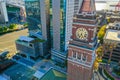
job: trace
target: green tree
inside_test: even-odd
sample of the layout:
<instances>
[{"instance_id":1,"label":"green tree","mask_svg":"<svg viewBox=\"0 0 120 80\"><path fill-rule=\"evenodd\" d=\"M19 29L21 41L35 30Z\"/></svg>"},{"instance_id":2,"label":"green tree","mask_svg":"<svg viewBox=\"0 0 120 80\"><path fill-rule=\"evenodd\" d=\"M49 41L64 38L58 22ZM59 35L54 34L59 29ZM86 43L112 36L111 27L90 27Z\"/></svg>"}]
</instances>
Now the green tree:
<instances>
[{"instance_id":1,"label":"green tree","mask_svg":"<svg viewBox=\"0 0 120 80\"><path fill-rule=\"evenodd\" d=\"M97 57L96 59L93 66L95 67L93 69L97 71L99 66L99 62L97 61Z\"/></svg>"},{"instance_id":2,"label":"green tree","mask_svg":"<svg viewBox=\"0 0 120 80\"><path fill-rule=\"evenodd\" d=\"M8 27L4 26L3 28L3 32L7 32L8 31Z\"/></svg>"},{"instance_id":3,"label":"green tree","mask_svg":"<svg viewBox=\"0 0 120 80\"><path fill-rule=\"evenodd\" d=\"M23 26L26 27L28 26L28 23L24 23Z\"/></svg>"},{"instance_id":4,"label":"green tree","mask_svg":"<svg viewBox=\"0 0 120 80\"><path fill-rule=\"evenodd\" d=\"M9 29L16 29L17 28L17 24L10 24Z\"/></svg>"},{"instance_id":5,"label":"green tree","mask_svg":"<svg viewBox=\"0 0 120 80\"><path fill-rule=\"evenodd\" d=\"M103 54L103 46L99 46L96 51L97 57L102 58Z\"/></svg>"},{"instance_id":6,"label":"green tree","mask_svg":"<svg viewBox=\"0 0 120 80\"><path fill-rule=\"evenodd\" d=\"M107 22L110 23L110 17L107 17Z\"/></svg>"},{"instance_id":7,"label":"green tree","mask_svg":"<svg viewBox=\"0 0 120 80\"><path fill-rule=\"evenodd\" d=\"M105 25L101 27L97 35L99 40L100 40L101 44L103 42L104 34L105 36L106 26L108 25Z\"/></svg>"},{"instance_id":8,"label":"green tree","mask_svg":"<svg viewBox=\"0 0 120 80\"><path fill-rule=\"evenodd\" d=\"M1 25L0 27L0 33L4 32L3 31L3 29Z\"/></svg>"}]
</instances>

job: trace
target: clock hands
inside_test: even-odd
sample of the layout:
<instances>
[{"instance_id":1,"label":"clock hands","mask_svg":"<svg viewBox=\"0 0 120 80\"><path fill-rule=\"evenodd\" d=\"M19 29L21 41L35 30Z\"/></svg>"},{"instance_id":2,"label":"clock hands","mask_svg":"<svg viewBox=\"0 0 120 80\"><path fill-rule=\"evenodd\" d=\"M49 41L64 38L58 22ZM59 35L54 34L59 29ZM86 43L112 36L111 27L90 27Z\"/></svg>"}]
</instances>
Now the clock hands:
<instances>
[{"instance_id":1,"label":"clock hands","mask_svg":"<svg viewBox=\"0 0 120 80\"><path fill-rule=\"evenodd\" d=\"M78 30L77 28L76 35L77 37L82 40L86 39L88 34L87 35L87 30L83 28L79 28Z\"/></svg>"}]
</instances>

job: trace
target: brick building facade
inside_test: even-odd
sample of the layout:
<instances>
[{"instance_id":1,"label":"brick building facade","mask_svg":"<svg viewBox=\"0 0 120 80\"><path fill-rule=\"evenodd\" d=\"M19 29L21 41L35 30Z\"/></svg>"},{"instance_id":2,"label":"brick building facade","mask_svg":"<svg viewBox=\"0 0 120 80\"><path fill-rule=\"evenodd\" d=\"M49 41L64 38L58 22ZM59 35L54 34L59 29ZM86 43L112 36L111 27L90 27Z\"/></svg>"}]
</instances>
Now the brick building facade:
<instances>
[{"instance_id":1,"label":"brick building facade","mask_svg":"<svg viewBox=\"0 0 120 80\"><path fill-rule=\"evenodd\" d=\"M96 13L95 6L95 1L93 0L83 0L82 5L80 8L79 13L75 15L73 21L72 36L71 35L72 40L69 42L68 55L68 75L67 80L90 80L92 79L93 69L93 65L96 57L95 52L97 45L97 39L96 35L97 25Z\"/></svg>"}]
</instances>

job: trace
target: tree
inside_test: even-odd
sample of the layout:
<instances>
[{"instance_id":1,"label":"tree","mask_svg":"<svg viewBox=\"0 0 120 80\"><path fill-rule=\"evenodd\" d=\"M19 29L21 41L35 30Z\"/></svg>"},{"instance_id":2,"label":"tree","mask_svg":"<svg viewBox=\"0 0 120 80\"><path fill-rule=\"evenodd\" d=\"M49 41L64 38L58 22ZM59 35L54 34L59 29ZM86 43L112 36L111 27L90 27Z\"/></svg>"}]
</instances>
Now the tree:
<instances>
[{"instance_id":1,"label":"tree","mask_svg":"<svg viewBox=\"0 0 120 80\"><path fill-rule=\"evenodd\" d=\"M102 40L105 34L105 32L103 31L99 31L98 35L98 39L101 40Z\"/></svg>"},{"instance_id":2,"label":"tree","mask_svg":"<svg viewBox=\"0 0 120 80\"><path fill-rule=\"evenodd\" d=\"M100 40L101 43L103 43L103 39L105 34L106 26L108 25L105 25L101 27L97 35L99 40Z\"/></svg>"},{"instance_id":3,"label":"tree","mask_svg":"<svg viewBox=\"0 0 120 80\"><path fill-rule=\"evenodd\" d=\"M4 32L3 31L3 29L1 25L0 27L0 33Z\"/></svg>"},{"instance_id":4,"label":"tree","mask_svg":"<svg viewBox=\"0 0 120 80\"><path fill-rule=\"evenodd\" d=\"M103 46L99 46L96 51L96 52L98 56L98 57L102 57L103 53Z\"/></svg>"},{"instance_id":5,"label":"tree","mask_svg":"<svg viewBox=\"0 0 120 80\"><path fill-rule=\"evenodd\" d=\"M96 50L96 54L97 56L94 63L94 70L98 70L99 64L101 62L102 62L103 50L103 46L99 46Z\"/></svg>"},{"instance_id":6,"label":"tree","mask_svg":"<svg viewBox=\"0 0 120 80\"><path fill-rule=\"evenodd\" d=\"M10 24L9 29L16 29L17 28L17 24Z\"/></svg>"},{"instance_id":7,"label":"tree","mask_svg":"<svg viewBox=\"0 0 120 80\"><path fill-rule=\"evenodd\" d=\"M110 23L110 17L107 17L107 23Z\"/></svg>"},{"instance_id":8,"label":"tree","mask_svg":"<svg viewBox=\"0 0 120 80\"><path fill-rule=\"evenodd\" d=\"M3 32L7 32L8 29L5 25L3 28Z\"/></svg>"},{"instance_id":9,"label":"tree","mask_svg":"<svg viewBox=\"0 0 120 80\"><path fill-rule=\"evenodd\" d=\"M94 70L96 70L97 72L99 65L99 64L97 60L95 60L94 65Z\"/></svg>"},{"instance_id":10,"label":"tree","mask_svg":"<svg viewBox=\"0 0 120 80\"><path fill-rule=\"evenodd\" d=\"M24 27L27 27L28 25L28 23L23 24Z\"/></svg>"}]
</instances>

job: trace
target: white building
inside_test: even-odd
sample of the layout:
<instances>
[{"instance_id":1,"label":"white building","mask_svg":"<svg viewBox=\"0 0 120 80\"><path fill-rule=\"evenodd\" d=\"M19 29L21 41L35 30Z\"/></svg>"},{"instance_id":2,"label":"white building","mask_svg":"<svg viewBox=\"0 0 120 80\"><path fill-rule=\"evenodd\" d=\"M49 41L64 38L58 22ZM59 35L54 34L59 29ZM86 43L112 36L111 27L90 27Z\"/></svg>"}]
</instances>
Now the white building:
<instances>
[{"instance_id":1,"label":"white building","mask_svg":"<svg viewBox=\"0 0 120 80\"><path fill-rule=\"evenodd\" d=\"M107 10L111 10L115 11L115 6L118 4L119 0L96 0L96 10L104 10L102 9Z\"/></svg>"},{"instance_id":2,"label":"white building","mask_svg":"<svg viewBox=\"0 0 120 80\"><path fill-rule=\"evenodd\" d=\"M7 13L6 4L4 1L0 1L0 23L8 22L8 17Z\"/></svg>"}]
</instances>

